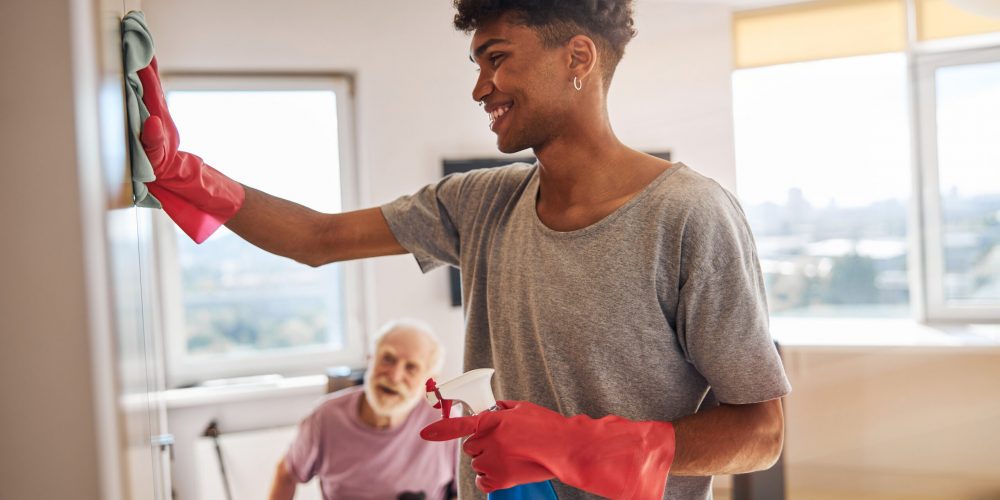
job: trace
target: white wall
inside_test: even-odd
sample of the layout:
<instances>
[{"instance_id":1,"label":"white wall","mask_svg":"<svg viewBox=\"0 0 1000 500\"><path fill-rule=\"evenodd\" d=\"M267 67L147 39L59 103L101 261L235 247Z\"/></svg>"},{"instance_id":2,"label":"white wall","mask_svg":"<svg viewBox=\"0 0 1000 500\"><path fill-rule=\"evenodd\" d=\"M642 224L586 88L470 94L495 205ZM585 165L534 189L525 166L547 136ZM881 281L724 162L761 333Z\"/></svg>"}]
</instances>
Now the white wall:
<instances>
[{"instance_id":1,"label":"white wall","mask_svg":"<svg viewBox=\"0 0 1000 500\"><path fill-rule=\"evenodd\" d=\"M451 27L452 9L448 1L348 0L239 1L146 0L143 6L155 38L162 73L195 71L314 72L349 73L355 75L358 157L368 186L361 198L371 204L382 204L440 178L442 158L498 156L486 116L470 97L476 73L467 58L469 38ZM613 126L626 143L645 150L671 149L676 158L732 187L734 182L730 79L729 10L721 6L645 4L641 2L637 15L638 37L631 43L613 84L609 103ZM460 309L449 307L447 281L444 270L422 277L410 256L378 259L374 263L376 324L402 315L424 318L440 331L451 354L445 369L448 375L460 373L463 323Z\"/></svg>"},{"instance_id":2,"label":"white wall","mask_svg":"<svg viewBox=\"0 0 1000 500\"><path fill-rule=\"evenodd\" d=\"M626 54L616 73L609 97L609 109L614 129L625 143L641 150L672 149L675 159L715 179L735 193L736 180L733 132L731 78L732 47L730 11L727 7L713 5L656 3L638 0L636 10L637 36L626 49Z\"/></svg>"},{"instance_id":3,"label":"white wall","mask_svg":"<svg viewBox=\"0 0 1000 500\"><path fill-rule=\"evenodd\" d=\"M24 0L0 2L0 156L0 230L3 240L0 253L0 498L34 498L119 499L114 418L109 413L110 372L92 354L92 342L109 344L110 332L97 328L94 303L107 306L105 298L91 296L94 270L89 265L103 256L90 245L101 241L103 234L86 232L97 219L79 185L98 179L96 144L87 142L88 134L79 133L78 126L85 123L96 138L96 86L86 76L96 79L95 35L89 2L36 2Z\"/></svg>"},{"instance_id":4,"label":"white wall","mask_svg":"<svg viewBox=\"0 0 1000 500\"><path fill-rule=\"evenodd\" d=\"M786 432L785 463L790 499L980 499L1000 497L1000 371L1000 347L969 348L943 345L936 347L898 347L790 348L783 353L793 392L786 399Z\"/></svg>"}]
</instances>

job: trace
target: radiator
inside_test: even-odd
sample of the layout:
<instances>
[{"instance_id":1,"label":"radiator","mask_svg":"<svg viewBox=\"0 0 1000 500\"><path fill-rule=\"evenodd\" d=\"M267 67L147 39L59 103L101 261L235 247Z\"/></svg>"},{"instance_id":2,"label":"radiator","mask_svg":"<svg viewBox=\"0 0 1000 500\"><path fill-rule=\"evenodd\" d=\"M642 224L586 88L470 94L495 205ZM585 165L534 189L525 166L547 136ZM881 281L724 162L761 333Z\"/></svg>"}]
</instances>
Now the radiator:
<instances>
[{"instance_id":1,"label":"radiator","mask_svg":"<svg viewBox=\"0 0 1000 500\"><path fill-rule=\"evenodd\" d=\"M221 448L229 485L233 500L267 500L268 495L278 462L283 457L296 433L296 425L270 429L220 434L218 439ZM195 456L198 475L199 499L226 500L226 493L213 438L207 437L200 437L195 444ZM318 482L315 478L308 483L298 485L295 500L323 500Z\"/></svg>"}]
</instances>

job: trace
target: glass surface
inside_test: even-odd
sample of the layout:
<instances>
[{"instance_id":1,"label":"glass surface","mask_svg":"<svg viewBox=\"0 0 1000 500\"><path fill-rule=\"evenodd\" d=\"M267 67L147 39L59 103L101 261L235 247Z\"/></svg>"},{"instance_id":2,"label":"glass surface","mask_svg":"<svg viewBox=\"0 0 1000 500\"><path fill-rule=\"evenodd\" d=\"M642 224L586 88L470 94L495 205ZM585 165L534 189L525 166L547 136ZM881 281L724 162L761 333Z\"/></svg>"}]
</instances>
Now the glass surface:
<instances>
[{"instance_id":1,"label":"glass surface","mask_svg":"<svg viewBox=\"0 0 1000 500\"><path fill-rule=\"evenodd\" d=\"M266 354L284 350L325 350L342 348L344 340L343 272L338 264L315 269L262 251L223 228L199 246L177 229L188 356L233 356ZM340 212L341 206L336 97L334 91L173 91L168 94L169 105L181 135L180 149L197 153L210 165L242 183L322 212Z\"/></svg>"},{"instance_id":2,"label":"glass surface","mask_svg":"<svg viewBox=\"0 0 1000 500\"><path fill-rule=\"evenodd\" d=\"M944 67L936 71L936 118L944 268L944 295L946 300L955 303L991 306L1000 305L1000 62Z\"/></svg>"},{"instance_id":3,"label":"glass surface","mask_svg":"<svg viewBox=\"0 0 1000 500\"><path fill-rule=\"evenodd\" d=\"M772 316L897 317L909 315L909 288L907 276L907 205L910 192L909 135L906 101L906 63L903 54L884 54L747 69L733 72L734 116L738 194L755 236Z\"/></svg>"}]
</instances>

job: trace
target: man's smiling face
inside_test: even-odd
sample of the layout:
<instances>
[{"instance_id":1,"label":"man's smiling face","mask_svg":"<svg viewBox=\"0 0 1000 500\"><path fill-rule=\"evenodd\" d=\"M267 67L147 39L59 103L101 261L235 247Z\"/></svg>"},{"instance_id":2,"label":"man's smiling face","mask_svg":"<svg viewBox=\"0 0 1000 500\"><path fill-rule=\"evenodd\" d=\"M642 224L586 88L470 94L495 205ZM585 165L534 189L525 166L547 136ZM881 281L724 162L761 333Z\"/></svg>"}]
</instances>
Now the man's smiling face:
<instances>
[{"instance_id":1,"label":"man's smiling face","mask_svg":"<svg viewBox=\"0 0 1000 500\"><path fill-rule=\"evenodd\" d=\"M474 100L482 103L489 117L489 127L497 136L498 147L501 152L508 153L544 146L562 126L572 89L568 75L569 55L563 47L546 48L535 30L517 23L512 13L508 13L478 29L472 37L470 57L478 67L479 74L471 96Z\"/></svg>"}]
</instances>

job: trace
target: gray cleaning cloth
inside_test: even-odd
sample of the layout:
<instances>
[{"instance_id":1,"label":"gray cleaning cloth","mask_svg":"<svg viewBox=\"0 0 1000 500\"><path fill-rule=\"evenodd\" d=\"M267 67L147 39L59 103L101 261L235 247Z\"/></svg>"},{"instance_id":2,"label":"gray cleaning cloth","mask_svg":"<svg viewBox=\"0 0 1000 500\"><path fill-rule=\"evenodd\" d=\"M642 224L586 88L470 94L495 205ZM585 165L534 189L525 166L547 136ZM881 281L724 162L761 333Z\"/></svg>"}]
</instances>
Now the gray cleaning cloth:
<instances>
[{"instance_id":1,"label":"gray cleaning cloth","mask_svg":"<svg viewBox=\"0 0 1000 500\"><path fill-rule=\"evenodd\" d=\"M150 64L154 53L153 39L145 22L143 12L131 11L125 15L121 24L124 70L126 82L125 89L129 148L134 200L136 206L151 208L162 208L161 204L148 190L145 183L155 180L154 171L140 141L141 126L150 115L141 98L143 90L137 72Z\"/></svg>"}]
</instances>

